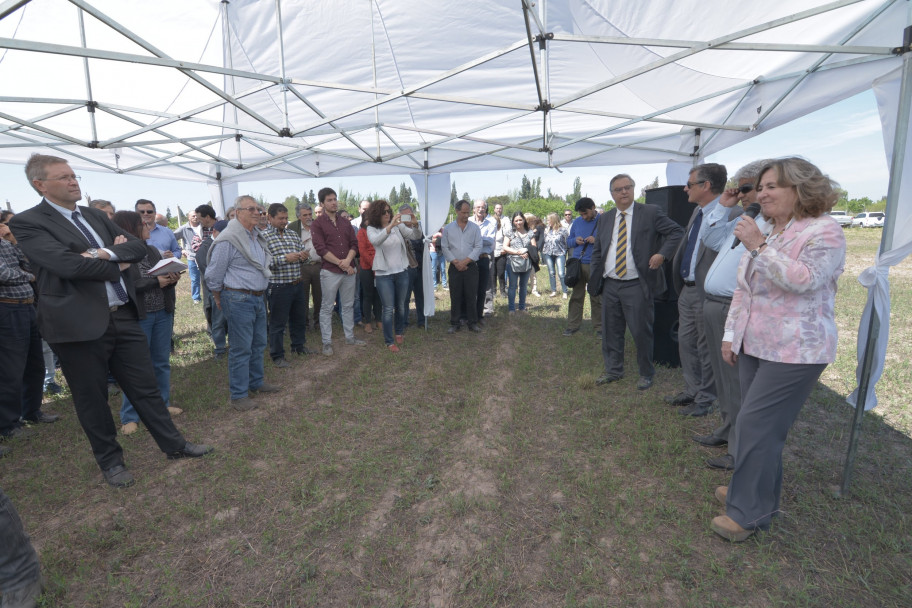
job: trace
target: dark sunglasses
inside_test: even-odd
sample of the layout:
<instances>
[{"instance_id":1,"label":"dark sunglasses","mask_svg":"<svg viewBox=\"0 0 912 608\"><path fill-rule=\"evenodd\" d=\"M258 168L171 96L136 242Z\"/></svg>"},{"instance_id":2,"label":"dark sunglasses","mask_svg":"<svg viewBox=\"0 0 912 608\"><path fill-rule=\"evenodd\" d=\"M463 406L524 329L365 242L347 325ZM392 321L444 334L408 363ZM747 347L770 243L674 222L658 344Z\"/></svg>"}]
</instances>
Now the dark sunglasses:
<instances>
[{"instance_id":1,"label":"dark sunglasses","mask_svg":"<svg viewBox=\"0 0 912 608\"><path fill-rule=\"evenodd\" d=\"M157 212L154 210L139 210L138 213L143 214L154 214Z\"/></svg>"},{"instance_id":2,"label":"dark sunglasses","mask_svg":"<svg viewBox=\"0 0 912 608\"><path fill-rule=\"evenodd\" d=\"M738 191L742 194L746 194L751 191L754 190L754 185L750 184L746 184L738 188Z\"/></svg>"}]
</instances>

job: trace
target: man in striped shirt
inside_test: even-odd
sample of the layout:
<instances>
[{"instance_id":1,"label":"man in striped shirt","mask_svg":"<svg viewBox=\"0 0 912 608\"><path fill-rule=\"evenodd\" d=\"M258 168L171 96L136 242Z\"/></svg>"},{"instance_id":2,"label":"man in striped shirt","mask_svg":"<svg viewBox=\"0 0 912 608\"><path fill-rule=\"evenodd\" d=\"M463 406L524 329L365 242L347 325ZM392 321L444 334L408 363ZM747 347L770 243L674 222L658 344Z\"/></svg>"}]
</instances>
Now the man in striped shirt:
<instances>
[{"instance_id":1,"label":"man in striped shirt","mask_svg":"<svg viewBox=\"0 0 912 608\"><path fill-rule=\"evenodd\" d=\"M269 353L276 367L285 368L291 366L284 358L284 333L286 325L289 326L292 353L302 355L314 353L305 346L308 302L302 281L302 264L309 256L299 236L292 230L288 229L288 210L283 204L275 203L269 206L268 215L269 227L264 231L269 255L269 266L272 273L268 288L269 321L268 336Z\"/></svg>"}]
</instances>

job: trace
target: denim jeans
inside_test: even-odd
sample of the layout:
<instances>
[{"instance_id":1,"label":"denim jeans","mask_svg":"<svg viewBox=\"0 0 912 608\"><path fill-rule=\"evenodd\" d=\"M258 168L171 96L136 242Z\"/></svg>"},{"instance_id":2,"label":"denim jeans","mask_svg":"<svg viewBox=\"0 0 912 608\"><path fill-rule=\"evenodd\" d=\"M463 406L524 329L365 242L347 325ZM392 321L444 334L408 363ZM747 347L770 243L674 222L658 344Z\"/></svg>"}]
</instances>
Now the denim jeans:
<instances>
[{"instance_id":1,"label":"denim jeans","mask_svg":"<svg viewBox=\"0 0 912 608\"><path fill-rule=\"evenodd\" d=\"M408 302L407 298L409 285L409 278L408 269L391 275L376 276L376 285L383 307L382 323L385 343L389 345L394 344L394 322L395 324L395 335L403 335L405 328L405 322L408 311Z\"/></svg>"},{"instance_id":2,"label":"denim jeans","mask_svg":"<svg viewBox=\"0 0 912 608\"><path fill-rule=\"evenodd\" d=\"M231 331L231 346L228 356L230 398L234 400L247 397L249 390L257 390L264 382L264 352L267 340L266 306L264 297L226 289L221 292L221 305Z\"/></svg>"},{"instance_id":3,"label":"denim jeans","mask_svg":"<svg viewBox=\"0 0 912 608\"><path fill-rule=\"evenodd\" d=\"M210 298L211 314L211 336L214 346L214 350L216 355L224 354L227 350L226 343L226 338L228 331L228 324L223 310L216 306L214 299L211 293L207 296Z\"/></svg>"},{"instance_id":4,"label":"denim jeans","mask_svg":"<svg viewBox=\"0 0 912 608\"><path fill-rule=\"evenodd\" d=\"M446 268L444 255L442 253L432 252L430 254L432 273L434 281L434 288L436 289L441 282L444 288L448 287ZM438 272L440 276L438 280Z\"/></svg>"},{"instance_id":5,"label":"denim jeans","mask_svg":"<svg viewBox=\"0 0 912 608\"><path fill-rule=\"evenodd\" d=\"M519 285L519 303L518 310L523 311L526 309L526 298L527 286L531 270L528 270L522 273L516 273L512 270L511 265L508 260L506 267L506 273L508 281L508 310L512 312L517 310L515 303L517 292L517 281Z\"/></svg>"},{"instance_id":6,"label":"denim jeans","mask_svg":"<svg viewBox=\"0 0 912 608\"><path fill-rule=\"evenodd\" d=\"M40 567L37 554L31 544L29 537L24 530L21 519L8 496L0 488L0 593L5 594L14 592L30 584L40 577Z\"/></svg>"},{"instance_id":7,"label":"denim jeans","mask_svg":"<svg viewBox=\"0 0 912 608\"><path fill-rule=\"evenodd\" d=\"M362 319L361 299L360 280L357 278L362 270L359 269L355 276L356 277L354 293L354 298L352 306L352 313L353 323L357 324L361 323ZM336 296L334 310L339 316L341 322L342 320L341 289Z\"/></svg>"},{"instance_id":8,"label":"denim jeans","mask_svg":"<svg viewBox=\"0 0 912 608\"><path fill-rule=\"evenodd\" d=\"M158 311L147 313L146 317L138 322L147 338L157 386L166 407L170 405L170 342L173 331L174 316L163 309ZM130 422L138 423L140 418L124 392L120 414L121 423L125 425Z\"/></svg>"},{"instance_id":9,"label":"denim jeans","mask_svg":"<svg viewBox=\"0 0 912 608\"><path fill-rule=\"evenodd\" d=\"M191 283L191 295L194 302L201 302L200 283L200 271L195 259L188 259L187 262L189 275Z\"/></svg>"},{"instance_id":10,"label":"denim jeans","mask_svg":"<svg viewBox=\"0 0 912 608\"><path fill-rule=\"evenodd\" d=\"M270 357L275 360L284 358L284 338L285 326L288 325L291 339L291 350L295 352L303 351L306 337L306 324L308 303L306 299L302 283L271 283L268 292L269 315L268 326L268 340Z\"/></svg>"},{"instance_id":11,"label":"denim jeans","mask_svg":"<svg viewBox=\"0 0 912 608\"><path fill-rule=\"evenodd\" d=\"M44 387L46 387L50 382L54 381L56 372L55 360L55 356L50 346L46 341L42 340L43 361L45 366Z\"/></svg>"},{"instance_id":12,"label":"denim jeans","mask_svg":"<svg viewBox=\"0 0 912 608\"><path fill-rule=\"evenodd\" d=\"M555 269L559 278L562 290L565 295L568 291L565 281L565 255L560 255L541 254L548 268L551 292L556 292Z\"/></svg>"}]
</instances>

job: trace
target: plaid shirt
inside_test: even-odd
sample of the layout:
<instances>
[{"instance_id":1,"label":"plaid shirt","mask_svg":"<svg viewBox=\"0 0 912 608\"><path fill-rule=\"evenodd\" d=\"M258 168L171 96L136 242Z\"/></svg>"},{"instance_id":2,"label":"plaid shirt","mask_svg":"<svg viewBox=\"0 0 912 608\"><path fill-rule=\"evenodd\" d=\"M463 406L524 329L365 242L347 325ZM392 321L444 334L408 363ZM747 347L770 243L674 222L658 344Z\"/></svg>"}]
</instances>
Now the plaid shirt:
<instances>
[{"instance_id":1,"label":"plaid shirt","mask_svg":"<svg viewBox=\"0 0 912 608\"><path fill-rule=\"evenodd\" d=\"M284 259L287 253L296 253L304 250L304 245L299 236L292 230L285 229L281 233L270 225L263 233L267 242L268 252L270 256L269 267L273 274L270 283L291 283L301 278L301 262L288 262Z\"/></svg>"},{"instance_id":2,"label":"plaid shirt","mask_svg":"<svg viewBox=\"0 0 912 608\"><path fill-rule=\"evenodd\" d=\"M34 279L29 263L19 248L20 247L0 238L0 298L6 299L21 300L33 298L34 294L30 281Z\"/></svg>"}]
</instances>

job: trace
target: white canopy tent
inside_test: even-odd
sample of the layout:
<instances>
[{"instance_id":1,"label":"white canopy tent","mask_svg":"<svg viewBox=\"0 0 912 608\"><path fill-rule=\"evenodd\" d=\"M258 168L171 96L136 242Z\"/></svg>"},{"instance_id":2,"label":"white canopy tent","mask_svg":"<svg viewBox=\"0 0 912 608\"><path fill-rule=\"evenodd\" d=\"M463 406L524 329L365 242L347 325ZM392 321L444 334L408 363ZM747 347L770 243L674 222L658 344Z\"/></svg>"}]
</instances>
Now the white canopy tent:
<instances>
[{"instance_id":1,"label":"white canopy tent","mask_svg":"<svg viewBox=\"0 0 912 608\"><path fill-rule=\"evenodd\" d=\"M649 0L637 3L602 0L491 0L448 3L419 0L212 0L144 2L129 0L0 0L0 162L20 163L34 151L64 156L75 168L209 182L216 202L233 199L238 181L351 175L412 174L422 203L425 232L442 224L449 201L449 172L667 163L670 183L681 183L692 163L729 146L865 90L875 88L892 165L886 243L896 250L912 239L912 230L894 231L910 220L912 182L912 161L905 155L910 87L902 86L910 43L902 34L911 21L909 0L796 0L760 3L722 0ZM884 269L900 255L880 252Z\"/></svg>"}]
</instances>

